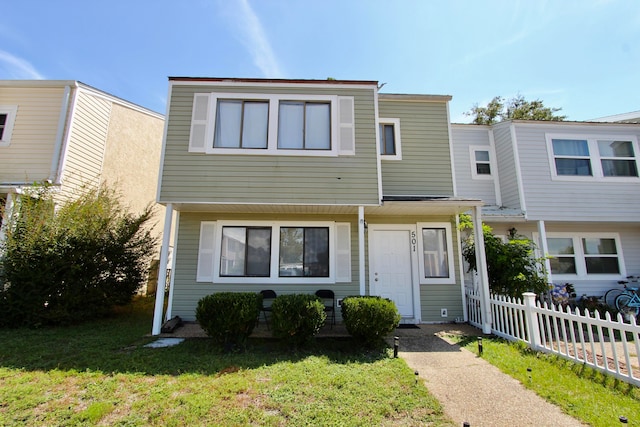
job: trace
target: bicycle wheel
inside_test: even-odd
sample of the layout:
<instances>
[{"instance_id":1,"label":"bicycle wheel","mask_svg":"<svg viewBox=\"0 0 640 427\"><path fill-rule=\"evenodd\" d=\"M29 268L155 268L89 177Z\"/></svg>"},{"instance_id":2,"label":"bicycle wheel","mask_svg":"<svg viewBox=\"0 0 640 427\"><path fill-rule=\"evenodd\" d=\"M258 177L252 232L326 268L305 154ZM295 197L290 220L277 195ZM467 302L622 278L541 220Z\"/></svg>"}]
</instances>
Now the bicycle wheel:
<instances>
[{"instance_id":1,"label":"bicycle wheel","mask_svg":"<svg viewBox=\"0 0 640 427\"><path fill-rule=\"evenodd\" d=\"M614 288L609 290L605 293L605 294L603 298L604 303L610 307L614 308L616 307L615 302L616 298L623 293L623 289Z\"/></svg>"},{"instance_id":2,"label":"bicycle wheel","mask_svg":"<svg viewBox=\"0 0 640 427\"><path fill-rule=\"evenodd\" d=\"M633 296L626 293L623 293L617 297L615 301L615 304L618 311L624 314L629 315L637 316L640 311L640 307L634 304L635 305L630 306L634 298Z\"/></svg>"}]
</instances>

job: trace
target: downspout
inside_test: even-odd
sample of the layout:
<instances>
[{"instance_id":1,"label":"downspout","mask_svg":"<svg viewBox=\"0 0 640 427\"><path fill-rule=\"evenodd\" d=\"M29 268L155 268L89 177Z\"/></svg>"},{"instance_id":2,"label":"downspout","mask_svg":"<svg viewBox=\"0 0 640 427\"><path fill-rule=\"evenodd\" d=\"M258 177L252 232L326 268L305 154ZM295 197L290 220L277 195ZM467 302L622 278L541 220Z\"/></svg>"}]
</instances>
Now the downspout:
<instances>
[{"instance_id":1,"label":"downspout","mask_svg":"<svg viewBox=\"0 0 640 427\"><path fill-rule=\"evenodd\" d=\"M48 182L58 184L60 173L59 167L62 154L62 149L69 108L69 104L71 91L71 87L67 85L64 90L62 101L55 142Z\"/></svg>"},{"instance_id":2,"label":"downspout","mask_svg":"<svg viewBox=\"0 0 640 427\"><path fill-rule=\"evenodd\" d=\"M156 296L154 313L152 331L152 335L159 335L161 331L163 310L164 306L165 282L167 271L168 250L170 242L173 214L173 207L172 203L166 204L165 213L165 219L159 269L158 274L158 282L156 290Z\"/></svg>"},{"instance_id":3,"label":"downspout","mask_svg":"<svg viewBox=\"0 0 640 427\"><path fill-rule=\"evenodd\" d=\"M366 223L364 217L364 206L358 206L358 230L359 264L359 289L360 295L366 295L365 272L365 231Z\"/></svg>"}]
</instances>

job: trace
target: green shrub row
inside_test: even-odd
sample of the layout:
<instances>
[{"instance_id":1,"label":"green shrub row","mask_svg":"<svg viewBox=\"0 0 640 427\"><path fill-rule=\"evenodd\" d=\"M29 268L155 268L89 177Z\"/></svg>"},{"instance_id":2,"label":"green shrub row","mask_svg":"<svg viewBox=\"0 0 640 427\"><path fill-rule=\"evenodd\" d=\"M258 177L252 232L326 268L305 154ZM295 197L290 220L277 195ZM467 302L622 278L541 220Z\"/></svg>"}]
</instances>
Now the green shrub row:
<instances>
[{"instance_id":1,"label":"green shrub row","mask_svg":"<svg viewBox=\"0 0 640 427\"><path fill-rule=\"evenodd\" d=\"M198 303L196 311L196 319L205 332L228 351L242 347L254 329L262 306L262 295L254 293L221 292L204 297ZM271 306L271 322L273 335L294 347L305 344L316 335L326 320L323 302L316 295L303 294L278 295ZM395 330L399 323L401 317L394 302L386 298L375 296L352 296L344 299L342 303L342 315L345 326L350 335L367 345L379 344L384 337Z\"/></svg>"}]
</instances>

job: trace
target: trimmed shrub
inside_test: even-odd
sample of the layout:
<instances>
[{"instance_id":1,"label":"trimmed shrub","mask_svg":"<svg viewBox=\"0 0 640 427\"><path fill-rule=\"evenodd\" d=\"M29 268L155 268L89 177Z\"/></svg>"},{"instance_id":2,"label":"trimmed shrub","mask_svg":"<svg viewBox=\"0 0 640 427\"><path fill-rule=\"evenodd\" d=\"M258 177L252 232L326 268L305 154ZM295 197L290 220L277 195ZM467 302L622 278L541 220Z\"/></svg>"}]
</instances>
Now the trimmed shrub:
<instances>
[{"instance_id":1,"label":"trimmed shrub","mask_svg":"<svg viewBox=\"0 0 640 427\"><path fill-rule=\"evenodd\" d=\"M272 328L274 336L282 339L288 343L295 346L303 344L311 340L318 332L323 325L326 319L326 314L324 310L324 306L319 298L314 295L304 294L279 295L273 302L272 306Z\"/></svg>"},{"instance_id":2,"label":"trimmed shrub","mask_svg":"<svg viewBox=\"0 0 640 427\"><path fill-rule=\"evenodd\" d=\"M215 343L223 347L227 351L243 347L247 339L252 332L256 324L262 302L262 296L256 293L248 292L241 293L233 292L221 292L206 296L199 300L196 309L196 319L204 331L213 339Z\"/></svg>"},{"instance_id":3,"label":"trimmed shrub","mask_svg":"<svg viewBox=\"0 0 640 427\"><path fill-rule=\"evenodd\" d=\"M400 321L401 317L394 302L388 299L377 296L353 296L342 299L342 313L343 321L349 334L358 339L368 344L374 344L380 342L385 336L394 331Z\"/></svg>"}]
</instances>

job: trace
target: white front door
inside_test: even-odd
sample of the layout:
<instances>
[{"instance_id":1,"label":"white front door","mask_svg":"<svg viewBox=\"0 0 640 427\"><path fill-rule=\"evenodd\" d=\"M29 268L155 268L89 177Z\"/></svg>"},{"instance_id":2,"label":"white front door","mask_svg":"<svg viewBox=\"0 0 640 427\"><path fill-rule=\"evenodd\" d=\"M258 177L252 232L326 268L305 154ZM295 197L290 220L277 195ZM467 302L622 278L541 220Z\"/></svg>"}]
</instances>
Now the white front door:
<instances>
[{"instance_id":1,"label":"white front door","mask_svg":"<svg viewBox=\"0 0 640 427\"><path fill-rule=\"evenodd\" d=\"M369 267L370 291L371 295L378 295L394 301L402 317L416 321L417 291L414 287L414 266L415 262L412 255L412 243L415 239L415 228L404 226L371 226L369 228L369 247L370 263Z\"/></svg>"}]
</instances>

